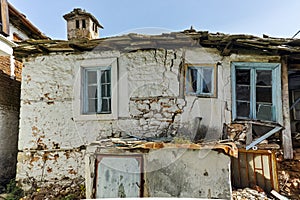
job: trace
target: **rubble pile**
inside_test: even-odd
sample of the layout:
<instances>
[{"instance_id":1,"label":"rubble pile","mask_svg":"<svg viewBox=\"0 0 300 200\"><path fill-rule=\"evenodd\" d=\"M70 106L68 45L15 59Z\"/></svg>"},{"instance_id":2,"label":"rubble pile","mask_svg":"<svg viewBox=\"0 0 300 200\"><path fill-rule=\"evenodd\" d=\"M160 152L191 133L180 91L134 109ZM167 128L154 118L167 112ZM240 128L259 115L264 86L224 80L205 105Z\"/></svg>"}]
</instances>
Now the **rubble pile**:
<instances>
[{"instance_id":1,"label":"rubble pile","mask_svg":"<svg viewBox=\"0 0 300 200\"><path fill-rule=\"evenodd\" d=\"M281 194L291 199L300 199L300 159L296 158L296 157L292 160L283 160L282 157L282 153L281 151L279 156L278 154L278 178L280 186L280 194ZM297 159L299 160L295 160L295 159Z\"/></svg>"},{"instance_id":2,"label":"rubble pile","mask_svg":"<svg viewBox=\"0 0 300 200\"><path fill-rule=\"evenodd\" d=\"M265 192L261 190L257 190L249 188L245 188L243 189L238 189L233 191L232 194L232 199L235 200L271 200L274 198L269 198Z\"/></svg>"},{"instance_id":3,"label":"rubble pile","mask_svg":"<svg viewBox=\"0 0 300 200\"><path fill-rule=\"evenodd\" d=\"M51 200L60 199L68 199L77 200L84 199L85 197L85 191L84 180L82 179L75 179L73 180L67 184L62 185L58 184L52 183L46 186L42 187L35 188L25 194L25 196L20 200L43 200L47 199Z\"/></svg>"},{"instance_id":4,"label":"rubble pile","mask_svg":"<svg viewBox=\"0 0 300 200\"><path fill-rule=\"evenodd\" d=\"M252 126L248 123L230 123L228 124L224 124L223 137L223 139L227 139L234 142L237 146L239 148L246 148L246 145L248 145L252 142L259 138L262 135L256 135L256 133L252 131ZM258 144L255 146L259 149L280 149L280 145L276 143L278 140L274 137L270 137L262 141ZM268 127L269 126L264 126L264 124L257 124L260 126L264 128ZM250 132L251 136L251 138L247 138L247 134L248 136Z\"/></svg>"}]
</instances>

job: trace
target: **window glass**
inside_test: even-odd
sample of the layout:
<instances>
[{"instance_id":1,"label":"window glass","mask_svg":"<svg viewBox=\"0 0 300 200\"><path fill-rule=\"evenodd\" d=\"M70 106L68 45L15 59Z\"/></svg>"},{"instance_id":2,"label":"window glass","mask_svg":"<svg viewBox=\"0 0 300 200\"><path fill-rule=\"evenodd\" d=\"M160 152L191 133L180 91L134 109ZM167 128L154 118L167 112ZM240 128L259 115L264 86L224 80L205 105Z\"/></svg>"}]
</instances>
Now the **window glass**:
<instances>
[{"instance_id":1,"label":"window glass","mask_svg":"<svg viewBox=\"0 0 300 200\"><path fill-rule=\"evenodd\" d=\"M84 79L84 92L83 90L84 98L83 102L84 106L84 113L88 114L97 113L111 113L111 70L107 68L98 68L92 69L90 68L84 69L85 74Z\"/></svg>"},{"instance_id":2,"label":"window glass","mask_svg":"<svg viewBox=\"0 0 300 200\"><path fill-rule=\"evenodd\" d=\"M201 87L202 93L212 93L212 80L213 72L213 68L203 68L202 73L203 80L202 81L202 89Z\"/></svg>"},{"instance_id":3,"label":"window glass","mask_svg":"<svg viewBox=\"0 0 300 200\"><path fill-rule=\"evenodd\" d=\"M277 120L276 95L274 92L278 88L277 84L281 84L273 82L273 76L275 72L279 74L279 70L275 66L280 66L276 64L259 64L255 67L255 63L243 63L239 65L234 65L234 74L233 93L234 97L233 102L234 105L233 110L233 118L247 119L262 120L273 121Z\"/></svg>"},{"instance_id":4,"label":"window glass","mask_svg":"<svg viewBox=\"0 0 300 200\"><path fill-rule=\"evenodd\" d=\"M187 93L188 94L193 94L199 96L211 96L215 95L214 82L214 73L215 68L214 67L200 66L189 66L187 69L186 87Z\"/></svg>"},{"instance_id":5,"label":"window glass","mask_svg":"<svg viewBox=\"0 0 300 200\"><path fill-rule=\"evenodd\" d=\"M250 102L242 102L238 101L237 104L237 115L238 117L242 117L249 118L250 116Z\"/></svg>"}]
</instances>

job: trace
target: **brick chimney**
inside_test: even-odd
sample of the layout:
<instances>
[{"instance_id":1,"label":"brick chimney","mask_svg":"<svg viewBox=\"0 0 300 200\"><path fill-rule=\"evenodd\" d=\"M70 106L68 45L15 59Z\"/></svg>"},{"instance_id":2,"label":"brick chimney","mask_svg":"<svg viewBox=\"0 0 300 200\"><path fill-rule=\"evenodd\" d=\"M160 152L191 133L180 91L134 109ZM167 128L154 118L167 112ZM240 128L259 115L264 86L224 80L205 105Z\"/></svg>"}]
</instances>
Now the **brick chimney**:
<instances>
[{"instance_id":1,"label":"brick chimney","mask_svg":"<svg viewBox=\"0 0 300 200\"><path fill-rule=\"evenodd\" d=\"M103 28L95 17L91 14L80 8L75 8L74 10L67 14L66 13L63 17L67 22L67 32L68 40L81 39L97 39L99 36L99 28Z\"/></svg>"}]
</instances>

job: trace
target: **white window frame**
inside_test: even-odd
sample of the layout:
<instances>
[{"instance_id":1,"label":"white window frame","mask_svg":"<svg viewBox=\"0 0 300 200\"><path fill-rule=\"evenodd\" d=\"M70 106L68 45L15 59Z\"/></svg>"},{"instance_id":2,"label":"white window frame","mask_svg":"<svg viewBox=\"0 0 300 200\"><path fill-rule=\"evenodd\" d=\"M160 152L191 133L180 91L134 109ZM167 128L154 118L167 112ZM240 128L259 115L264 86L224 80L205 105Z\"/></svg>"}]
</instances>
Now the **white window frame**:
<instances>
[{"instance_id":1,"label":"white window frame","mask_svg":"<svg viewBox=\"0 0 300 200\"><path fill-rule=\"evenodd\" d=\"M78 60L79 64L77 68L75 73L74 92L74 101L72 106L74 115L74 120L86 121L109 120L114 120L118 119L118 98L119 94L118 77L118 61L117 57L109 58L106 57L102 58L88 58L83 61ZM91 114L84 113L84 73L85 69L90 69L94 68L95 69L101 67L105 68L110 67L111 71L111 113L97 113Z\"/></svg>"},{"instance_id":2,"label":"white window frame","mask_svg":"<svg viewBox=\"0 0 300 200\"><path fill-rule=\"evenodd\" d=\"M185 68L186 76L185 81L186 79L185 86L186 94L189 95L201 97L217 97L217 66L214 64L187 64ZM206 69L212 69L211 86L212 91L208 93L206 93L202 91L203 87L202 82L203 84L203 70ZM189 75L190 68L191 69L195 69L198 71L197 76L197 92L191 91L191 81Z\"/></svg>"},{"instance_id":3,"label":"white window frame","mask_svg":"<svg viewBox=\"0 0 300 200\"><path fill-rule=\"evenodd\" d=\"M109 97L102 97L102 90L101 92L102 86L101 88L102 84L101 75L103 71L109 71L111 77L111 71L111 67L90 67L88 68L84 68L83 71L83 114L110 114L111 112L111 78L110 79L109 85L110 95ZM92 84L97 87L97 98L95 98L97 101L96 111L94 112L90 112L89 109L89 102L88 89L89 85L87 75L88 72L96 72L97 76L96 79L97 79L95 84ZM110 110L107 111L103 111L102 108L102 103L103 99L104 99L108 100L109 104Z\"/></svg>"}]
</instances>

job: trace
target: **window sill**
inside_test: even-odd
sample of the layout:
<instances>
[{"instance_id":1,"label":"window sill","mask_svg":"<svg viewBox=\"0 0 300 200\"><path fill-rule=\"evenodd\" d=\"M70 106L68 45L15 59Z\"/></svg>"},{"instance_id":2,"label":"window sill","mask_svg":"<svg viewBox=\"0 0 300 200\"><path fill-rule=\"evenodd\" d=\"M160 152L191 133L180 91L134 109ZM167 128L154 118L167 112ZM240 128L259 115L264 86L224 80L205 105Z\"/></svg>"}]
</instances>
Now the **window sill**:
<instances>
[{"instance_id":1,"label":"window sill","mask_svg":"<svg viewBox=\"0 0 300 200\"><path fill-rule=\"evenodd\" d=\"M257 125L261 125L273 127L280 126L283 126L278 123L279 122L269 121L256 120L246 119L248 120L244 119L237 119L233 120L233 122L238 123L249 123Z\"/></svg>"},{"instance_id":2,"label":"window sill","mask_svg":"<svg viewBox=\"0 0 300 200\"><path fill-rule=\"evenodd\" d=\"M117 118L117 117L111 113L109 114L84 114L76 115L78 116L74 117L74 121L99 121L116 120Z\"/></svg>"},{"instance_id":3,"label":"window sill","mask_svg":"<svg viewBox=\"0 0 300 200\"><path fill-rule=\"evenodd\" d=\"M217 98L217 95L213 94L206 94L208 95L202 94L188 93L187 92L186 96L189 96L201 98Z\"/></svg>"}]
</instances>

